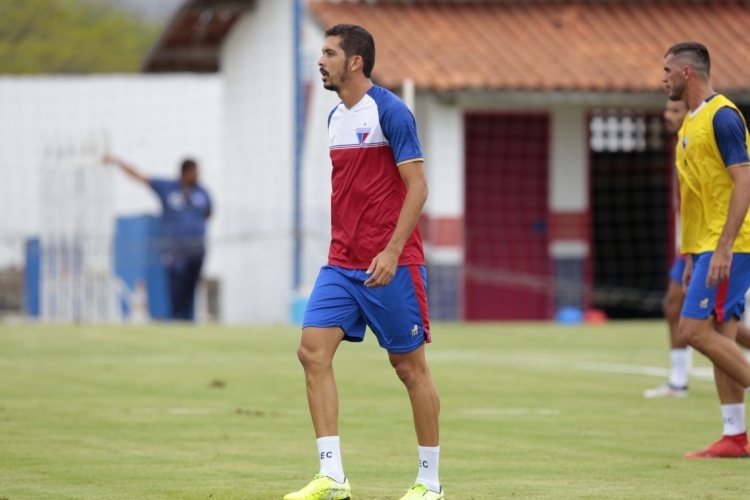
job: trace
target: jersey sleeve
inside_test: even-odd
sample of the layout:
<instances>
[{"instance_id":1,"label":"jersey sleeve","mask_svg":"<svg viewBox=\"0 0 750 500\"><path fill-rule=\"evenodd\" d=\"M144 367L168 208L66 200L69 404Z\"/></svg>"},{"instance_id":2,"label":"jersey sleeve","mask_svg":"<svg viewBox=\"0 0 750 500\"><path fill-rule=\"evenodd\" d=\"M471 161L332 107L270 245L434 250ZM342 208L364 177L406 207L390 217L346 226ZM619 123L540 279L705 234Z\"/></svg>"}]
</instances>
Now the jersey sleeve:
<instances>
[{"instance_id":1,"label":"jersey sleeve","mask_svg":"<svg viewBox=\"0 0 750 500\"><path fill-rule=\"evenodd\" d=\"M397 165L423 159L423 156L417 133L416 122L412 113L402 102L398 101L398 105L389 106L382 115L381 120L381 125L383 132L391 147Z\"/></svg>"},{"instance_id":2,"label":"jersey sleeve","mask_svg":"<svg viewBox=\"0 0 750 500\"><path fill-rule=\"evenodd\" d=\"M172 183L167 180L150 178L148 182L150 186L157 195L162 203L162 204L166 204L166 198L169 191Z\"/></svg>"},{"instance_id":3,"label":"jersey sleeve","mask_svg":"<svg viewBox=\"0 0 750 500\"><path fill-rule=\"evenodd\" d=\"M750 157L748 150L746 139L746 124L735 109L728 107L723 107L716 112L713 121L714 133L717 145L726 167L746 163L750 163Z\"/></svg>"}]
</instances>

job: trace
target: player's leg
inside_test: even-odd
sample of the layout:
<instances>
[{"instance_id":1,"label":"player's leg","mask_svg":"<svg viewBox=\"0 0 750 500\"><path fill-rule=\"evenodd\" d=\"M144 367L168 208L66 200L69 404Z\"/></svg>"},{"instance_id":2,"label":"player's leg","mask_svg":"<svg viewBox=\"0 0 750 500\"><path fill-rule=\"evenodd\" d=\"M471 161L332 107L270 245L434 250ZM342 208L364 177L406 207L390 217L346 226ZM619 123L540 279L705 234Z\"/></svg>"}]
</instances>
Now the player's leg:
<instances>
[{"instance_id":1,"label":"player's leg","mask_svg":"<svg viewBox=\"0 0 750 500\"><path fill-rule=\"evenodd\" d=\"M345 334L341 328L320 328L308 327L303 329L301 342L297 353L305 374L308 404L316 435L320 465L319 472L311 482L301 490L285 495L284 500L348 500L351 496L350 487L343 470L338 429L338 417L339 403L332 363L336 351Z\"/></svg>"},{"instance_id":2,"label":"player's leg","mask_svg":"<svg viewBox=\"0 0 750 500\"><path fill-rule=\"evenodd\" d=\"M302 337L297 353L304 370L309 408L316 436L320 466L319 472L309 484L301 490L286 495L284 500L341 500L350 498L350 486L343 469L338 428L338 396L332 364L335 352L343 339L357 341L363 339L365 328L364 321L348 288L349 284L336 268L325 266L321 270L309 300L304 319Z\"/></svg>"},{"instance_id":3,"label":"player's leg","mask_svg":"<svg viewBox=\"0 0 750 500\"><path fill-rule=\"evenodd\" d=\"M737 344L733 341L715 331L712 319L700 320L692 319L683 317L680 322L680 330L688 340L689 344L706 356L725 373L744 388L750 387L750 365Z\"/></svg>"},{"instance_id":4,"label":"player's leg","mask_svg":"<svg viewBox=\"0 0 750 500\"><path fill-rule=\"evenodd\" d=\"M696 256L693 275L687 293L680 321L680 331L690 344L709 358L714 364L719 394L724 418L735 421L725 427L725 434L741 431L744 435L744 424L742 398L739 389L747 390L750 385L750 366L735 340L739 318L744 310L744 294L747 288L747 278L750 274L750 257L746 254L735 254L733 261L729 279L713 289L707 287L705 283L711 256L710 252ZM744 456L748 451L742 435L738 443L724 438L702 452L688 454L687 457L731 457Z\"/></svg>"},{"instance_id":5,"label":"player's leg","mask_svg":"<svg viewBox=\"0 0 750 500\"><path fill-rule=\"evenodd\" d=\"M715 381L720 402L723 421L723 434L721 439L704 450L686 454L686 458L733 458L747 456L749 451L748 446L745 419L744 388L715 365L714 366ZM737 329L738 321L735 317L728 321L714 324L716 332L731 341L735 340Z\"/></svg>"},{"instance_id":6,"label":"player's leg","mask_svg":"<svg viewBox=\"0 0 750 500\"><path fill-rule=\"evenodd\" d=\"M389 353L389 359L399 378L405 386L411 403L418 444L424 447L439 447L439 424L440 402L437 390L431 377L425 357L425 346L420 346L417 350L407 353Z\"/></svg>"},{"instance_id":7,"label":"player's leg","mask_svg":"<svg viewBox=\"0 0 750 500\"><path fill-rule=\"evenodd\" d=\"M426 295L426 273L423 266L400 266L392 280L386 287L376 289L358 288L358 299L368 324L375 334L381 346L388 351L390 361L400 379L405 385L411 403L418 444L419 464L416 482L401 500L440 500L444 498L439 478L439 423L440 401L425 358L425 342L431 342Z\"/></svg>"},{"instance_id":8,"label":"player's leg","mask_svg":"<svg viewBox=\"0 0 750 500\"><path fill-rule=\"evenodd\" d=\"M171 318L177 320L182 320L187 319L185 312L185 265L180 259L176 259L167 266L168 291L171 309Z\"/></svg>"},{"instance_id":9,"label":"player's leg","mask_svg":"<svg viewBox=\"0 0 750 500\"><path fill-rule=\"evenodd\" d=\"M670 279L663 307L666 319L668 324L670 337L670 345L672 349L684 349L688 347L687 343L683 338L679 331L679 323L680 315L685 297L685 294L680 284Z\"/></svg>"},{"instance_id":10,"label":"player's leg","mask_svg":"<svg viewBox=\"0 0 750 500\"><path fill-rule=\"evenodd\" d=\"M203 262L203 255L197 255L188 259L186 268L185 285L185 305L186 319L193 320L195 319L195 294Z\"/></svg>"},{"instance_id":11,"label":"player's leg","mask_svg":"<svg viewBox=\"0 0 750 500\"><path fill-rule=\"evenodd\" d=\"M750 385L750 365L734 340L717 332L714 327L714 321L711 315L715 315L717 323L731 322L734 317L740 317L744 311L745 304L744 295L750 283L750 254L734 254L729 278L714 289L706 287L706 278L712 254L708 252L698 255L694 260L693 275L688 289L680 319L679 330L688 343L705 355L726 374L747 390Z\"/></svg>"},{"instance_id":12,"label":"player's leg","mask_svg":"<svg viewBox=\"0 0 750 500\"><path fill-rule=\"evenodd\" d=\"M679 332L679 319L685 296L683 289L679 281L684 270L684 261L678 258L670 273L667 291L663 304L663 311L668 324L670 341L670 376L667 382L655 388L644 391L644 397L649 398L676 397L686 397L688 393L689 352L687 343Z\"/></svg>"},{"instance_id":13,"label":"player's leg","mask_svg":"<svg viewBox=\"0 0 750 500\"><path fill-rule=\"evenodd\" d=\"M714 366L714 372L718 395L721 404L724 427L723 435L731 437L742 446L748 445L746 430L744 397L745 393L744 388L720 369ZM736 316L727 321L715 325L717 332L735 342L737 336L739 321Z\"/></svg>"},{"instance_id":14,"label":"player's leg","mask_svg":"<svg viewBox=\"0 0 750 500\"><path fill-rule=\"evenodd\" d=\"M343 330L337 327L329 328L313 328L309 327L303 329L301 342L297 352L298 357L304 369L308 402L316 438L338 436L338 397L332 364L335 353L344 336Z\"/></svg>"},{"instance_id":15,"label":"player's leg","mask_svg":"<svg viewBox=\"0 0 750 500\"><path fill-rule=\"evenodd\" d=\"M736 341L738 344L746 349L750 349L750 330L741 320L737 327L737 332Z\"/></svg>"},{"instance_id":16,"label":"player's leg","mask_svg":"<svg viewBox=\"0 0 750 500\"><path fill-rule=\"evenodd\" d=\"M417 437L419 456L419 469L416 483L404 498L443 498L438 472L439 468L439 426L440 400L426 361L424 344L416 350L409 353L389 353L389 359L399 378L405 386L411 403L415 429Z\"/></svg>"},{"instance_id":17,"label":"player's leg","mask_svg":"<svg viewBox=\"0 0 750 500\"><path fill-rule=\"evenodd\" d=\"M721 405L742 403L744 400L744 388L720 369L714 366L715 379L719 398ZM735 317L730 320L722 323L715 323L714 327L717 333L731 340L736 342L737 327L739 323L738 319Z\"/></svg>"}]
</instances>

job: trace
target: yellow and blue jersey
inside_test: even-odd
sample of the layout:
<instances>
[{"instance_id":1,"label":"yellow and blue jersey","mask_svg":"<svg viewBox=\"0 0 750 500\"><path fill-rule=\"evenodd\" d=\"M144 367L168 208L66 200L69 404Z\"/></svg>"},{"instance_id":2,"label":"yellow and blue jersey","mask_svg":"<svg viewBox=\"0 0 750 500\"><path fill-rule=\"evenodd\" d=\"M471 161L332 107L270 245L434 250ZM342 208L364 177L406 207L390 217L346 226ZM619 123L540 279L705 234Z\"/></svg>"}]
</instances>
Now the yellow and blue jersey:
<instances>
[{"instance_id":1,"label":"yellow and blue jersey","mask_svg":"<svg viewBox=\"0 0 750 500\"><path fill-rule=\"evenodd\" d=\"M682 234L681 253L686 254L698 254L715 250L727 219L729 204L735 184L726 168L750 162L750 135L743 117L735 105L722 95L716 94L704 102L701 107L687 116L678 134L676 161L680 181ZM734 253L750 253L750 215L747 215L732 248Z\"/></svg>"}]
</instances>

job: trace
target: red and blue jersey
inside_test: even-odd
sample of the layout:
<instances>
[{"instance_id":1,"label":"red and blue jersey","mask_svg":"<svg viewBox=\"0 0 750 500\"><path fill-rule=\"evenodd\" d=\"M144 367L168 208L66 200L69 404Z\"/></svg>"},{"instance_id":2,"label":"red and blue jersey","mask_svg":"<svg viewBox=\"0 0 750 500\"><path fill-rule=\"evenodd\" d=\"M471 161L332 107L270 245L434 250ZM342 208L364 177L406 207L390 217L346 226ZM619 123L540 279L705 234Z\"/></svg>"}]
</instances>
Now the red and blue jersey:
<instances>
[{"instance_id":1,"label":"red and blue jersey","mask_svg":"<svg viewBox=\"0 0 750 500\"><path fill-rule=\"evenodd\" d=\"M328 123L332 166L332 239L329 251L329 264L351 269L367 269L375 256L385 249L393 234L406 196L406 187L399 173L399 166L423 159L414 117L404 103L390 91L374 85L362 99L349 110L341 102L329 115ZM424 265L424 253L420 233L416 227L405 244L398 265Z\"/></svg>"}]
</instances>

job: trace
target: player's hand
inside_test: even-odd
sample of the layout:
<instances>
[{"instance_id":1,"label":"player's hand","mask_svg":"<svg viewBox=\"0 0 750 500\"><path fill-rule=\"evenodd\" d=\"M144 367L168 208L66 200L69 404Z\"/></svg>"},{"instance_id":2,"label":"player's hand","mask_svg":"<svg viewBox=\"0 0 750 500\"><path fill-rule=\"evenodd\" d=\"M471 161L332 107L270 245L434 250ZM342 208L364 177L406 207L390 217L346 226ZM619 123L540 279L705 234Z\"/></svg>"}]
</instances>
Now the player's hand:
<instances>
[{"instance_id":1,"label":"player's hand","mask_svg":"<svg viewBox=\"0 0 750 500\"><path fill-rule=\"evenodd\" d=\"M687 293L687 290L691 281L693 272L693 255L686 255L686 263L682 278L682 283L683 293Z\"/></svg>"},{"instance_id":2,"label":"player's hand","mask_svg":"<svg viewBox=\"0 0 750 500\"><path fill-rule=\"evenodd\" d=\"M731 248L718 248L712 255L706 280L706 286L712 289L724 281L728 279L732 261L732 253Z\"/></svg>"},{"instance_id":3,"label":"player's hand","mask_svg":"<svg viewBox=\"0 0 750 500\"><path fill-rule=\"evenodd\" d=\"M117 162L116 158L107 153L103 155L101 160L103 164L116 164Z\"/></svg>"},{"instance_id":4,"label":"player's hand","mask_svg":"<svg viewBox=\"0 0 750 500\"><path fill-rule=\"evenodd\" d=\"M372 261L370 266L366 272L370 277L364 283L365 287L376 288L386 286L393 278L397 269L399 253L393 250L386 248L383 252L379 253Z\"/></svg>"}]
</instances>

